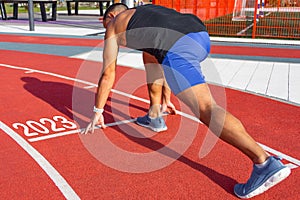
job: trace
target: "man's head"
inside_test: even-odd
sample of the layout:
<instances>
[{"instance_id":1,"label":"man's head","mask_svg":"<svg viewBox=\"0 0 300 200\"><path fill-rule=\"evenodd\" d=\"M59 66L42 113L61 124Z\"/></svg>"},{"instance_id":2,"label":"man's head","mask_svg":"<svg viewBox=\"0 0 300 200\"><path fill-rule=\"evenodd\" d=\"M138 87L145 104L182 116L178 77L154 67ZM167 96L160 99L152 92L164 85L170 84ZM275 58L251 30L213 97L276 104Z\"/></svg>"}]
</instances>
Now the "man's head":
<instances>
[{"instance_id":1,"label":"man's head","mask_svg":"<svg viewBox=\"0 0 300 200\"><path fill-rule=\"evenodd\" d=\"M117 3L115 4L114 4L109 7L108 8L104 14L103 20L103 24L106 29L108 23L118 14L123 11L128 9L127 5L122 3Z\"/></svg>"}]
</instances>

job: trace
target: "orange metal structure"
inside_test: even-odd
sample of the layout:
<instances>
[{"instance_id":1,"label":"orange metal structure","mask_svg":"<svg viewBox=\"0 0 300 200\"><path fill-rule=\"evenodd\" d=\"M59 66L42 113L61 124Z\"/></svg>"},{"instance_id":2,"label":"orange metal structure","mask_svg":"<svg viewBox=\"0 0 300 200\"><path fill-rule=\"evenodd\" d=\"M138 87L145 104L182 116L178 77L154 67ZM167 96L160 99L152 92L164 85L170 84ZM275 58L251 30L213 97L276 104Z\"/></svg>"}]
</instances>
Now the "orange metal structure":
<instances>
[{"instance_id":1,"label":"orange metal structure","mask_svg":"<svg viewBox=\"0 0 300 200\"><path fill-rule=\"evenodd\" d=\"M213 36L247 37L258 38L270 38L293 39L300 40L300 0L246 0L247 4L252 3L252 7L247 7L246 10L247 20L233 20L233 14L235 7L235 0L153 0L152 3L175 9L176 10L182 13L191 13L199 17L206 24L209 34ZM261 8L263 4L263 11Z\"/></svg>"},{"instance_id":2,"label":"orange metal structure","mask_svg":"<svg viewBox=\"0 0 300 200\"><path fill-rule=\"evenodd\" d=\"M178 11L182 13L192 13L197 16L202 20L206 20L232 13L234 5L235 0L153 0L153 4L156 4L171 8L173 8Z\"/></svg>"}]
</instances>

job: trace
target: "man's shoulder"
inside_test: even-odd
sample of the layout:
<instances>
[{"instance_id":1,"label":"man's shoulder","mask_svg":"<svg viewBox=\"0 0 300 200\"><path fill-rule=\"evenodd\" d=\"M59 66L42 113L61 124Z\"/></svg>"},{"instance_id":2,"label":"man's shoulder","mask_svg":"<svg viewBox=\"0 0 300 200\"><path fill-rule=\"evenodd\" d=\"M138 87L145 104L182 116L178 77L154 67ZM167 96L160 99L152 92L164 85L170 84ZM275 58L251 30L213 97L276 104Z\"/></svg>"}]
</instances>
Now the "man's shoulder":
<instances>
[{"instance_id":1,"label":"man's shoulder","mask_svg":"<svg viewBox=\"0 0 300 200\"><path fill-rule=\"evenodd\" d=\"M115 19L114 27L115 25L117 28L121 28L124 29L125 32L129 21L135 12L135 9L130 9L125 11L124 11L118 15Z\"/></svg>"},{"instance_id":2,"label":"man's shoulder","mask_svg":"<svg viewBox=\"0 0 300 200\"><path fill-rule=\"evenodd\" d=\"M131 17L134 13L135 13L136 9L127 9L129 10L124 10L124 11L117 15L116 19L124 20L124 19L129 17L130 19Z\"/></svg>"}]
</instances>

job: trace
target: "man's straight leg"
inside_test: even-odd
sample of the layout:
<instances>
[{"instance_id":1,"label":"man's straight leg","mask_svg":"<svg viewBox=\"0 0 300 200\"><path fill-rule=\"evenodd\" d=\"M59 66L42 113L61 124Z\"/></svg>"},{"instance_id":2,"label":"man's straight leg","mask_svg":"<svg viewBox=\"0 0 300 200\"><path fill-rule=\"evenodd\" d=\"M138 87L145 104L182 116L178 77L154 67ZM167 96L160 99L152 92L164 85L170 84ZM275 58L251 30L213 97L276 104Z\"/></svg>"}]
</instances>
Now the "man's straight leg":
<instances>
[{"instance_id":1,"label":"man's straight leg","mask_svg":"<svg viewBox=\"0 0 300 200\"><path fill-rule=\"evenodd\" d=\"M210 92L208 85L205 83L196 85L178 94L177 97L182 101L189 106L193 113L215 134L221 139L239 149L245 154L255 163L263 163L268 156L265 152L253 139L246 131L240 120L239 120L231 114L215 103L215 102Z\"/></svg>"},{"instance_id":2,"label":"man's straight leg","mask_svg":"<svg viewBox=\"0 0 300 200\"><path fill-rule=\"evenodd\" d=\"M279 158L273 156L269 156L255 141L247 132L241 122L235 117L218 105L215 102L206 83L202 84L199 84L185 90L177 95L179 99L189 106L194 113L211 131L222 139L222 140L238 149L250 158L253 162L253 171L248 181L243 184L235 184L234 191L237 196L241 198L250 198L266 191L283 180L288 177L291 172L289 168L283 165Z\"/></svg>"}]
</instances>

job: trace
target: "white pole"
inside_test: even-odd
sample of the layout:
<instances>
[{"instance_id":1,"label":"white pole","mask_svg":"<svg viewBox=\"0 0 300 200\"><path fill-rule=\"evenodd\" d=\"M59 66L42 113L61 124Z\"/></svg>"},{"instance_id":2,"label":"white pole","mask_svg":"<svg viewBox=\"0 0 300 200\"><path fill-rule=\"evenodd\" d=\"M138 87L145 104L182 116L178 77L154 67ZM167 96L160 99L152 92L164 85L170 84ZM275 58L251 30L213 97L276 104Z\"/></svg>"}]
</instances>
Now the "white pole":
<instances>
[{"instance_id":1,"label":"white pole","mask_svg":"<svg viewBox=\"0 0 300 200\"><path fill-rule=\"evenodd\" d=\"M262 17L264 17L264 12L265 0L262 0L261 4L261 8L260 15Z\"/></svg>"},{"instance_id":2,"label":"white pole","mask_svg":"<svg viewBox=\"0 0 300 200\"><path fill-rule=\"evenodd\" d=\"M257 8L256 15L257 19L256 20L260 19L259 18L260 12L260 0L257 0Z\"/></svg>"},{"instance_id":3,"label":"white pole","mask_svg":"<svg viewBox=\"0 0 300 200\"><path fill-rule=\"evenodd\" d=\"M134 6L134 0L122 0L122 3L126 4L129 8L133 8Z\"/></svg>"}]
</instances>

